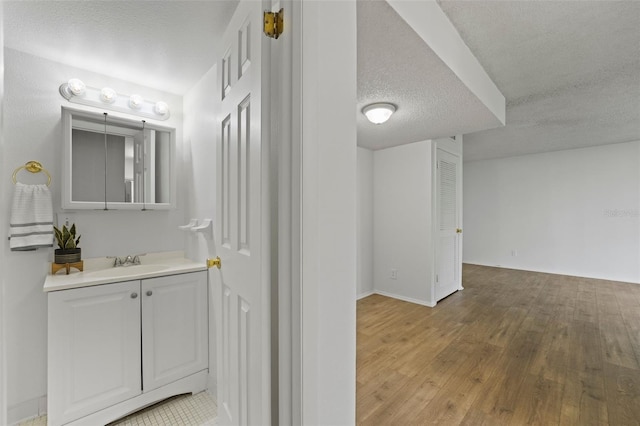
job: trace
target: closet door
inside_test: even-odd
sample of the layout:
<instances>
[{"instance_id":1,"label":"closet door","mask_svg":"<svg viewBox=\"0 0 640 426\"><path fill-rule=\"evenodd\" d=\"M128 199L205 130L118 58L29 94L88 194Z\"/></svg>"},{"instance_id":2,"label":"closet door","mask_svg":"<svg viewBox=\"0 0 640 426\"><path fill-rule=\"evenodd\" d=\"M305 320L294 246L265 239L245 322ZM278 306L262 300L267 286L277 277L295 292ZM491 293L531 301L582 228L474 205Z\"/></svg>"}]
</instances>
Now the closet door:
<instances>
[{"instance_id":1,"label":"closet door","mask_svg":"<svg viewBox=\"0 0 640 426\"><path fill-rule=\"evenodd\" d=\"M460 157L439 148L436 152L436 249L435 258L436 272L435 295L436 302L462 288L461 283L461 241L462 237L461 220L461 203L462 199L461 176L461 164Z\"/></svg>"}]
</instances>

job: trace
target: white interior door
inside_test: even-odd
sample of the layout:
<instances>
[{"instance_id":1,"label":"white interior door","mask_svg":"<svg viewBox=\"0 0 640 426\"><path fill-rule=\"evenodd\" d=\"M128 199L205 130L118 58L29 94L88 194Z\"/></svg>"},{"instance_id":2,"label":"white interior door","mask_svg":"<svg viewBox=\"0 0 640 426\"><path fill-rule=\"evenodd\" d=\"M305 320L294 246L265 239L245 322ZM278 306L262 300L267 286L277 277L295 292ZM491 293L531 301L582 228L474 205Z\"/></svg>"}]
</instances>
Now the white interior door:
<instances>
[{"instance_id":1,"label":"white interior door","mask_svg":"<svg viewBox=\"0 0 640 426\"><path fill-rule=\"evenodd\" d=\"M217 223L216 248L222 262L216 300L218 363L218 403L219 424L270 424L270 387L269 280L268 226L269 220L268 165L268 130L265 105L269 101L262 83L267 78L268 56L262 52L268 48L268 39L262 35L263 3L259 1L241 0L226 30L218 65L221 108L217 124Z\"/></svg>"},{"instance_id":2,"label":"white interior door","mask_svg":"<svg viewBox=\"0 0 640 426\"><path fill-rule=\"evenodd\" d=\"M461 223L461 164L460 157L439 148L436 153L436 165L437 169L436 176L436 239L435 258L436 269L435 300L439 300L462 288L461 283L461 238L462 234Z\"/></svg>"}]
</instances>

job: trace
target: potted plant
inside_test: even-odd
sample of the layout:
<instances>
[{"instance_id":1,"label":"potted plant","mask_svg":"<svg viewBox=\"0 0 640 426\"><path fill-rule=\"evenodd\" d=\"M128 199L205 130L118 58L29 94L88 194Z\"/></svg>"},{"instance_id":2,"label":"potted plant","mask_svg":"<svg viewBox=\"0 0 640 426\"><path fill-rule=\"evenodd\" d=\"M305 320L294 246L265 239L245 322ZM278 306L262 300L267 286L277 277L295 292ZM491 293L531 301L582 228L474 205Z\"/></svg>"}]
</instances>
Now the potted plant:
<instances>
[{"instance_id":1,"label":"potted plant","mask_svg":"<svg viewBox=\"0 0 640 426\"><path fill-rule=\"evenodd\" d=\"M75 224L68 228L64 224L61 230L54 225L54 232L59 248L55 249L54 262L57 264L75 263L81 261L81 250L78 246L80 239L80 234L76 239L76 229Z\"/></svg>"}]
</instances>

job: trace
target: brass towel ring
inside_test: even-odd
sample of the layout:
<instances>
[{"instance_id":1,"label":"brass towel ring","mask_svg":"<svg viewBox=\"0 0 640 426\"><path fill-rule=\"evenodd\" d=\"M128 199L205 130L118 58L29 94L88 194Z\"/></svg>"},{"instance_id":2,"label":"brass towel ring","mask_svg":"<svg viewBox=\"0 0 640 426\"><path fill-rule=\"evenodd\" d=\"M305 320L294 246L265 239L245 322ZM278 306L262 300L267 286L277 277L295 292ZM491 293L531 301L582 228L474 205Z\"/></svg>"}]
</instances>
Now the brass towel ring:
<instances>
[{"instance_id":1,"label":"brass towel ring","mask_svg":"<svg viewBox=\"0 0 640 426\"><path fill-rule=\"evenodd\" d=\"M12 176L12 180L14 184L18 183L16 177L18 172L22 169L24 169L32 173L44 172L48 176L47 186L50 186L51 180L51 175L39 162L35 161L30 161L26 163L26 164L15 169Z\"/></svg>"}]
</instances>

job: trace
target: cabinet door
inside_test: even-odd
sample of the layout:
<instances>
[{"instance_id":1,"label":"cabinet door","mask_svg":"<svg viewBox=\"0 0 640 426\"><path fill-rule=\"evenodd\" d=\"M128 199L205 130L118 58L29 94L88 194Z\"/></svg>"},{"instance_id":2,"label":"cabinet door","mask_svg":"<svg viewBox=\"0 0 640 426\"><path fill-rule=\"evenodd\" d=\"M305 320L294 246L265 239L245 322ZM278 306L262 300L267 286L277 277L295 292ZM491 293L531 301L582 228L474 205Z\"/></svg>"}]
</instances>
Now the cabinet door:
<instances>
[{"instance_id":1,"label":"cabinet door","mask_svg":"<svg viewBox=\"0 0 640 426\"><path fill-rule=\"evenodd\" d=\"M52 292L48 294L48 419L50 425L63 424L135 396L141 393L140 300L140 281L127 282Z\"/></svg>"},{"instance_id":2,"label":"cabinet door","mask_svg":"<svg viewBox=\"0 0 640 426\"><path fill-rule=\"evenodd\" d=\"M142 323L143 357L143 390L149 391L189 375L208 368L208 305L206 272L190 273L142 280Z\"/></svg>"}]
</instances>

